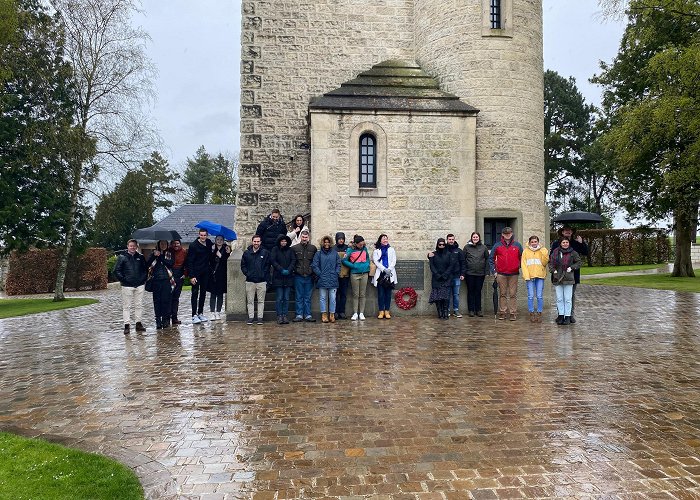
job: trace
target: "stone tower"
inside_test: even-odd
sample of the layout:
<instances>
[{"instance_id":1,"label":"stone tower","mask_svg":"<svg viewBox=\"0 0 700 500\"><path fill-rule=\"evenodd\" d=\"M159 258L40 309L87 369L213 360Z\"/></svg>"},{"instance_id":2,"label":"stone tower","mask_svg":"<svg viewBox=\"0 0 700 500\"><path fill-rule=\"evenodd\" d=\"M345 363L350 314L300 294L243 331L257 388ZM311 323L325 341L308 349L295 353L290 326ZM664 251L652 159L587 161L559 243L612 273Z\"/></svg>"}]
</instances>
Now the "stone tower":
<instances>
[{"instance_id":1,"label":"stone tower","mask_svg":"<svg viewBox=\"0 0 700 500\"><path fill-rule=\"evenodd\" d=\"M241 160L236 229L246 243L261 219L277 206L288 221L295 213L311 213L312 240L337 230L362 234L372 242L379 232L388 232L401 258L423 258L437 237L453 231L463 243L474 229L482 232L487 242L505 225L512 225L521 241L531 234L544 235L547 215L544 203L542 11L541 0L380 0L373 2L354 0L243 0L241 87ZM358 139L365 131L377 140L377 186L357 186ZM441 107L457 99L464 105Z\"/></svg>"}]
</instances>

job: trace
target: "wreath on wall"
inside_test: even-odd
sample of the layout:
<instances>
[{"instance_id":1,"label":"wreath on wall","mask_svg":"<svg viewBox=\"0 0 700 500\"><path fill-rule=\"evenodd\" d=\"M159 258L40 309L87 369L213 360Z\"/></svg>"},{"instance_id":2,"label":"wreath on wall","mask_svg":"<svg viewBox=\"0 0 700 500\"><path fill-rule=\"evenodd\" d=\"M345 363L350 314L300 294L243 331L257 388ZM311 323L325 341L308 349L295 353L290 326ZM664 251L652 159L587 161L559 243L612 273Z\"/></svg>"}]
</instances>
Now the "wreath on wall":
<instances>
[{"instance_id":1,"label":"wreath on wall","mask_svg":"<svg viewBox=\"0 0 700 500\"><path fill-rule=\"evenodd\" d=\"M414 288L408 287L404 287L397 291L394 295L395 301L398 307L404 310L408 310L414 308L416 305L418 296Z\"/></svg>"}]
</instances>

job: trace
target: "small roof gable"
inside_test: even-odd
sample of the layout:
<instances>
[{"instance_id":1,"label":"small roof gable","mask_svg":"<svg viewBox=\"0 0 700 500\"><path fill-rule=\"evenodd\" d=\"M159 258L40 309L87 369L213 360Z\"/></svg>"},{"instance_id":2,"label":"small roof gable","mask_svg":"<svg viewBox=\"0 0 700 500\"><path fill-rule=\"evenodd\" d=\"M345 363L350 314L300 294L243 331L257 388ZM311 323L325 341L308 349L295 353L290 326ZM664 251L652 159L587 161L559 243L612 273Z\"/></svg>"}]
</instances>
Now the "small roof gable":
<instances>
[{"instance_id":1,"label":"small roof gable","mask_svg":"<svg viewBox=\"0 0 700 500\"><path fill-rule=\"evenodd\" d=\"M233 229L235 220L235 205L201 204L187 204L179 207L171 213L151 227L157 229L176 230L180 234L183 243L189 243L197 238L198 229L193 226L202 220L206 220L223 225ZM143 243L150 243L144 240Z\"/></svg>"},{"instance_id":2,"label":"small roof gable","mask_svg":"<svg viewBox=\"0 0 700 500\"><path fill-rule=\"evenodd\" d=\"M360 74L354 79L344 83L340 87L313 100L309 105L309 109L384 110L411 111L432 111L474 115L480 111L459 100L458 96L440 90L437 80L426 73L414 61L387 60Z\"/></svg>"}]
</instances>

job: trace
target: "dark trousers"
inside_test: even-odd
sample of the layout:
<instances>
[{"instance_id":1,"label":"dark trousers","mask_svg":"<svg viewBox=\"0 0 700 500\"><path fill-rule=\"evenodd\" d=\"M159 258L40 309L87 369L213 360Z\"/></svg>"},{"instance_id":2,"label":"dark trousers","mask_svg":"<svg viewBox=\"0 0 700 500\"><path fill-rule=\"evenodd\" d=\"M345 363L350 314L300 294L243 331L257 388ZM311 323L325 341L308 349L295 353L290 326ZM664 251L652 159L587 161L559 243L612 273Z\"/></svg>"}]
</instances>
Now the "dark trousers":
<instances>
[{"instance_id":1,"label":"dark trousers","mask_svg":"<svg viewBox=\"0 0 700 500\"><path fill-rule=\"evenodd\" d=\"M379 285L377 286L378 308L379 311L389 311L391 306L392 288L387 288Z\"/></svg>"},{"instance_id":2,"label":"dark trousers","mask_svg":"<svg viewBox=\"0 0 700 500\"><path fill-rule=\"evenodd\" d=\"M192 286L191 304L192 310L192 315L202 314L206 296L206 291L208 283L208 274L204 274L200 276L196 276L197 284Z\"/></svg>"},{"instance_id":3,"label":"dark trousers","mask_svg":"<svg viewBox=\"0 0 700 500\"><path fill-rule=\"evenodd\" d=\"M171 310L171 314L173 318L177 318L179 307L179 301L181 294L184 281L183 269L173 269L172 271L173 275L176 285L172 291Z\"/></svg>"},{"instance_id":4,"label":"dark trousers","mask_svg":"<svg viewBox=\"0 0 700 500\"><path fill-rule=\"evenodd\" d=\"M339 278L339 286L337 290L336 301L336 312L339 314L345 314L347 297L347 294L350 282L350 276Z\"/></svg>"},{"instance_id":5,"label":"dark trousers","mask_svg":"<svg viewBox=\"0 0 700 500\"><path fill-rule=\"evenodd\" d=\"M278 316L287 315L289 307L289 299L291 287L289 286L278 286L275 288L276 304L276 313Z\"/></svg>"},{"instance_id":6,"label":"dark trousers","mask_svg":"<svg viewBox=\"0 0 700 500\"><path fill-rule=\"evenodd\" d=\"M163 280L153 280L153 301L155 317L158 318L169 318L171 314L171 306L172 294L170 281L167 279Z\"/></svg>"},{"instance_id":7,"label":"dark trousers","mask_svg":"<svg viewBox=\"0 0 700 500\"><path fill-rule=\"evenodd\" d=\"M210 312L221 312L223 304L223 293L217 294L210 292Z\"/></svg>"},{"instance_id":8,"label":"dark trousers","mask_svg":"<svg viewBox=\"0 0 700 500\"><path fill-rule=\"evenodd\" d=\"M468 311L478 312L482 310L482 292L485 276L471 275L467 275L465 278L467 285Z\"/></svg>"}]
</instances>

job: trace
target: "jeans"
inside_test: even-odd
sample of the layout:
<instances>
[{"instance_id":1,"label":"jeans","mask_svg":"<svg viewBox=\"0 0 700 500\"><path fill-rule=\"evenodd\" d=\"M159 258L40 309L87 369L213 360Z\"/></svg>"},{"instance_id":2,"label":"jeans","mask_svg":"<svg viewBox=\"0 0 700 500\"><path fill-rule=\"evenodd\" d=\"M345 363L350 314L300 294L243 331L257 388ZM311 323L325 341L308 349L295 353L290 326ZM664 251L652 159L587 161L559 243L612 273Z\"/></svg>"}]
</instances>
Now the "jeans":
<instances>
[{"instance_id":1,"label":"jeans","mask_svg":"<svg viewBox=\"0 0 700 500\"><path fill-rule=\"evenodd\" d=\"M337 288L319 288L319 294L320 310L322 314L328 312L334 314L336 310L336 298Z\"/></svg>"},{"instance_id":2,"label":"jeans","mask_svg":"<svg viewBox=\"0 0 700 500\"><path fill-rule=\"evenodd\" d=\"M264 314L264 305L267 287L267 282L255 283L246 281L245 285L246 287L247 308L248 318L253 320L255 311L254 308L254 301L257 294L257 315L258 319L262 319Z\"/></svg>"},{"instance_id":3,"label":"jeans","mask_svg":"<svg viewBox=\"0 0 700 500\"><path fill-rule=\"evenodd\" d=\"M388 311L390 310L392 294L393 290L390 288L386 288L379 285L377 286L378 308L379 311Z\"/></svg>"},{"instance_id":4,"label":"jeans","mask_svg":"<svg viewBox=\"0 0 700 500\"><path fill-rule=\"evenodd\" d=\"M337 303L336 312L340 314L345 314L346 307L347 293L350 282L350 277L349 276L345 277L339 277L339 286L337 290Z\"/></svg>"},{"instance_id":5,"label":"jeans","mask_svg":"<svg viewBox=\"0 0 700 500\"><path fill-rule=\"evenodd\" d=\"M534 301L536 295L537 301L537 312L541 313L543 309L543 300L544 278L532 278L526 281L528 300L528 308L529 312L535 312Z\"/></svg>"},{"instance_id":6,"label":"jeans","mask_svg":"<svg viewBox=\"0 0 700 500\"><path fill-rule=\"evenodd\" d=\"M366 289L369 277L368 273L361 273L357 274L350 274L353 296L353 314L359 312L364 313L366 294Z\"/></svg>"},{"instance_id":7,"label":"jeans","mask_svg":"<svg viewBox=\"0 0 700 500\"><path fill-rule=\"evenodd\" d=\"M124 324L130 324L130 315L132 304L134 304L135 312L134 316L136 322L142 322L143 304L143 300L145 285L142 285L137 287L122 286L123 318Z\"/></svg>"},{"instance_id":8,"label":"jeans","mask_svg":"<svg viewBox=\"0 0 700 500\"><path fill-rule=\"evenodd\" d=\"M559 315L564 316L571 316L572 310L572 299L574 284L570 285L555 285L555 290L557 302L557 310Z\"/></svg>"},{"instance_id":9,"label":"jeans","mask_svg":"<svg viewBox=\"0 0 700 500\"><path fill-rule=\"evenodd\" d=\"M499 313L504 314L508 312L511 314L517 314L517 289L519 278L519 274L511 275L498 274L496 279L499 287Z\"/></svg>"},{"instance_id":10,"label":"jeans","mask_svg":"<svg viewBox=\"0 0 700 500\"><path fill-rule=\"evenodd\" d=\"M288 306L291 287L289 286L279 286L275 288L276 300L276 312L277 316L288 315Z\"/></svg>"},{"instance_id":11,"label":"jeans","mask_svg":"<svg viewBox=\"0 0 700 500\"><path fill-rule=\"evenodd\" d=\"M296 316L304 318L311 316L311 298L313 291L313 281L311 276L294 276L295 290L295 302Z\"/></svg>"},{"instance_id":12,"label":"jeans","mask_svg":"<svg viewBox=\"0 0 700 500\"><path fill-rule=\"evenodd\" d=\"M453 278L451 285L452 295L452 307L454 311L459 311L459 297L461 281L459 277L456 278Z\"/></svg>"},{"instance_id":13,"label":"jeans","mask_svg":"<svg viewBox=\"0 0 700 500\"><path fill-rule=\"evenodd\" d=\"M481 275L467 275L465 278L467 285L468 311L477 312L482 311L482 292L485 276Z\"/></svg>"},{"instance_id":14,"label":"jeans","mask_svg":"<svg viewBox=\"0 0 700 500\"><path fill-rule=\"evenodd\" d=\"M192 285L192 292L191 301L192 315L202 314L204 306L208 281L208 274L205 273L200 276L196 276L197 281L196 285Z\"/></svg>"}]
</instances>

